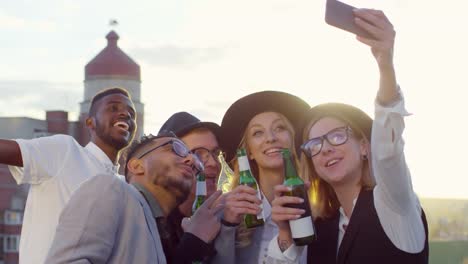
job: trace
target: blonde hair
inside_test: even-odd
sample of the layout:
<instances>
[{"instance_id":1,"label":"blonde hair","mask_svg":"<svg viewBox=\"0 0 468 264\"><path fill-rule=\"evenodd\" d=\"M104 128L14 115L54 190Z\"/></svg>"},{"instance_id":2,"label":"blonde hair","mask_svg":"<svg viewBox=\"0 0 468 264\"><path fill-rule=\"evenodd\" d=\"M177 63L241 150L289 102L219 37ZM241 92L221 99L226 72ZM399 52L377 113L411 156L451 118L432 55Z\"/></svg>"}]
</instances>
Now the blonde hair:
<instances>
[{"instance_id":1,"label":"blonde hair","mask_svg":"<svg viewBox=\"0 0 468 264\"><path fill-rule=\"evenodd\" d=\"M311 183L310 193L312 209L314 218L330 218L339 208L341 206L334 190L331 185L319 177L316 172L312 162L312 159L303 154L300 159L300 175L309 179ZM371 172L370 159L370 151L369 151L366 160L363 161L363 165L362 176L360 180L360 185L365 189L373 189L375 182ZM353 136L359 140L365 140L369 145L369 141L361 129L345 119L331 116L346 123L353 131ZM309 132L316 122L323 118L323 116L317 116L317 117L309 121L308 125L304 129L302 135L302 142L308 141Z\"/></svg>"},{"instance_id":2,"label":"blonde hair","mask_svg":"<svg viewBox=\"0 0 468 264\"><path fill-rule=\"evenodd\" d=\"M247 228L243 220L236 230L236 237L235 244L236 248L243 248L248 246L252 243L251 238L255 228ZM280 116L281 120L285 122L286 128L291 135L291 152L293 156L296 166L298 165L298 161L296 152L294 149L295 136L295 132L293 126L289 120L282 114L277 112L273 112ZM230 190L232 190L239 185L239 177L240 177L237 157L236 154L230 162L229 160L229 165L233 168L234 174L230 183ZM260 184L259 174L259 170L258 165L255 160L248 159L251 171L256 180ZM237 148L245 148L249 154L249 149L247 143L247 127L244 131L243 136Z\"/></svg>"}]
</instances>

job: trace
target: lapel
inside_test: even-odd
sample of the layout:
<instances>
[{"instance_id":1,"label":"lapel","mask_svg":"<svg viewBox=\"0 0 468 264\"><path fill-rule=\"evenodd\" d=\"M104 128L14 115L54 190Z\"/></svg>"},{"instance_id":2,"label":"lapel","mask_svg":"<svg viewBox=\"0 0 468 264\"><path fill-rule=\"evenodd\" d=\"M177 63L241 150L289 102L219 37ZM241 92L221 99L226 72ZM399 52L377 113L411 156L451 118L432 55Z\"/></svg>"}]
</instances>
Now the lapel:
<instances>
[{"instance_id":1,"label":"lapel","mask_svg":"<svg viewBox=\"0 0 468 264\"><path fill-rule=\"evenodd\" d=\"M138 200L143 209L146 222L147 226L150 231L154 244L156 248L155 249L157 256L157 263L160 264L166 264L165 254L164 254L162 245L159 233L157 230L157 227L155 219L146 199L143 196L143 195L132 186L132 188L131 188Z\"/></svg>"},{"instance_id":2,"label":"lapel","mask_svg":"<svg viewBox=\"0 0 468 264\"><path fill-rule=\"evenodd\" d=\"M362 189L359 195L355 206L352 213L349 224L347 228L339 249L337 259L338 264L346 263L348 253L351 248L353 241L356 237L363 222L364 218L368 215L369 201L368 196L372 195L372 191L368 191Z\"/></svg>"}]
</instances>

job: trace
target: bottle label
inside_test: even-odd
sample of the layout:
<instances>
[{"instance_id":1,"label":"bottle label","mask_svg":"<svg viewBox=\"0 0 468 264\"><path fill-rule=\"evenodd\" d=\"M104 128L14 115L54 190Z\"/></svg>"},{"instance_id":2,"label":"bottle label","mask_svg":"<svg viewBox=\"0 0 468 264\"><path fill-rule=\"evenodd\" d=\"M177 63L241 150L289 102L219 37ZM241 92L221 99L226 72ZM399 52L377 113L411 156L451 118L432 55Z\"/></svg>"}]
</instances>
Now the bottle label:
<instances>
[{"instance_id":1,"label":"bottle label","mask_svg":"<svg viewBox=\"0 0 468 264\"><path fill-rule=\"evenodd\" d=\"M239 171L246 171L250 169L249 160L248 162L247 156L240 156L242 157L238 157Z\"/></svg>"},{"instance_id":2,"label":"bottle label","mask_svg":"<svg viewBox=\"0 0 468 264\"><path fill-rule=\"evenodd\" d=\"M202 195L206 196L207 194L206 187L206 183L205 181L199 182L201 181L197 181L196 190L196 195Z\"/></svg>"},{"instance_id":3,"label":"bottle label","mask_svg":"<svg viewBox=\"0 0 468 264\"><path fill-rule=\"evenodd\" d=\"M289 221L290 226L293 239L294 238L299 238L311 236L315 234L313 229L312 220L311 216L307 216L299 219Z\"/></svg>"}]
</instances>

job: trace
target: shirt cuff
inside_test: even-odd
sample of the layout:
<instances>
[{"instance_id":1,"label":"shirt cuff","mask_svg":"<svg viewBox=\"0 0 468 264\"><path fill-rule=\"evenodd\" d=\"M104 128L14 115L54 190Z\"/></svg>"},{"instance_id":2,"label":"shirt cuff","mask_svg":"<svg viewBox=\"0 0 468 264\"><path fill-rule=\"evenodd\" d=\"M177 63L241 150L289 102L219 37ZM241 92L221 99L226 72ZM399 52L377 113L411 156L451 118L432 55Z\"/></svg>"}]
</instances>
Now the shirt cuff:
<instances>
[{"instance_id":1,"label":"shirt cuff","mask_svg":"<svg viewBox=\"0 0 468 264\"><path fill-rule=\"evenodd\" d=\"M295 263L300 257L304 248L303 246L297 246L293 243L288 249L283 252L281 252L281 251L278 244L278 235L277 235L269 242L268 253L269 257L270 257L276 260L286 261L293 262Z\"/></svg>"},{"instance_id":2,"label":"shirt cuff","mask_svg":"<svg viewBox=\"0 0 468 264\"><path fill-rule=\"evenodd\" d=\"M377 122L379 125L384 126L388 121L391 116L395 114L402 116L407 116L412 115L406 110L405 106L404 97L402 92L401 91L399 92L400 96L395 101L391 103L386 105L382 105L376 98L375 103L375 118L374 122Z\"/></svg>"},{"instance_id":3,"label":"shirt cuff","mask_svg":"<svg viewBox=\"0 0 468 264\"><path fill-rule=\"evenodd\" d=\"M18 145L20 149L21 154L23 163L23 167L8 165L9 170L13 177L17 183L18 184L22 184L26 183L31 184L35 183L34 179L31 177L30 168L30 164L29 151L28 151L23 139L17 139L15 140Z\"/></svg>"}]
</instances>

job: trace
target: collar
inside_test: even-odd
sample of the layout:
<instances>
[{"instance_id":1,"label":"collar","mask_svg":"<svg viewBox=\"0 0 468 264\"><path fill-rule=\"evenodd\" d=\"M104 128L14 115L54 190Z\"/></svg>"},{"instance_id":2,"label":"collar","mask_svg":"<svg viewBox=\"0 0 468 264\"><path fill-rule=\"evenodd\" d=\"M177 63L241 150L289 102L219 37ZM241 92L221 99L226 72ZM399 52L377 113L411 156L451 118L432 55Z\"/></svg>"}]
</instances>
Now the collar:
<instances>
[{"instance_id":1,"label":"collar","mask_svg":"<svg viewBox=\"0 0 468 264\"><path fill-rule=\"evenodd\" d=\"M350 219L347 217L342 206L341 208L340 206L339 211L340 216L339 219L339 229L344 233L346 228L344 227L343 226L343 225L348 226L349 224ZM354 208L356 204L358 198L357 197L353 199L353 206L352 211L354 211ZM352 212L351 213L352 215Z\"/></svg>"},{"instance_id":2,"label":"collar","mask_svg":"<svg viewBox=\"0 0 468 264\"><path fill-rule=\"evenodd\" d=\"M143 196L148 203L154 218L158 218L165 217L165 216L158 202L155 197L151 194L149 190L148 190L142 185L138 183L132 183L132 184Z\"/></svg>"},{"instance_id":3,"label":"collar","mask_svg":"<svg viewBox=\"0 0 468 264\"><path fill-rule=\"evenodd\" d=\"M105 168L111 171L116 174L118 173L119 167L120 166L117 162L117 164L113 164L112 162L106 154L97 145L92 142L90 142L86 145L85 149L91 153L100 163L104 165Z\"/></svg>"}]
</instances>

